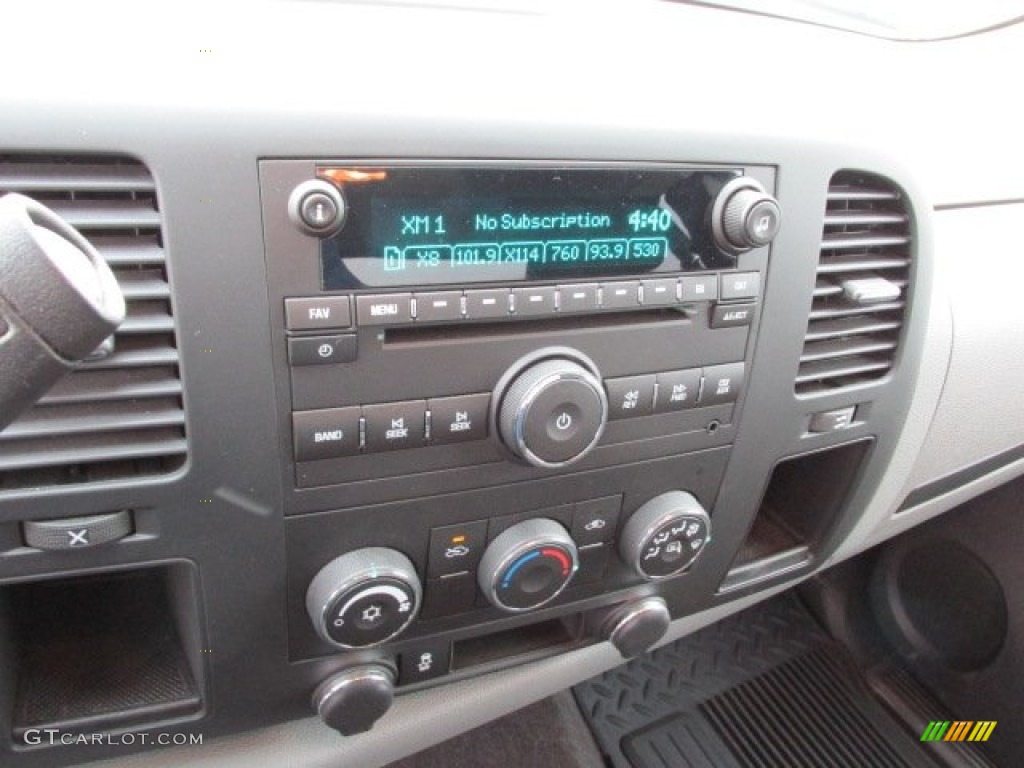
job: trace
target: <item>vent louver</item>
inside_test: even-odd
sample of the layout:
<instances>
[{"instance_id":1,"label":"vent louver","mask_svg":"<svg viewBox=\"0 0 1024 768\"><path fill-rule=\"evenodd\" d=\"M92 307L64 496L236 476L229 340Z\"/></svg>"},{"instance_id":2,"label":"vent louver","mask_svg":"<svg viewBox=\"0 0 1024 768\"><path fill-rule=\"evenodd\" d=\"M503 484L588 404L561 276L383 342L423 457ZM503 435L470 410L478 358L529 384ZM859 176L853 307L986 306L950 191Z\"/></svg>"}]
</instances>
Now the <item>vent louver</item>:
<instances>
[{"instance_id":1,"label":"vent louver","mask_svg":"<svg viewBox=\"0 0 1024 768\"><path fill-rule=\"evenodd\" d=\"M893 365L903 326L912 251L909 215L901 192L889 181L867 173L844 171L834 174L828 190L825 220L812 306L795 386L797 394L811 394L832 391L883 377Z\"/></svg>"},{"instance_id":2,"label":"vent louver","mask_svg":"<svg viewBox=\"0 0 1024 768\"><path fill-rule=\"evenodd\" d=\"M36 199L77 227L95 246L114 270L127 302L127 317L113 339L113 350L106 356L84 362L71 374L63 379L35 406L0 433L0 492L22 488L90 482L167 473L183 465L186 456L185 419L170 291L161 234L161 222L154 180L143 165L128 158L0 156L0 196L14 191Z\"/></svg>"}]
</instances>

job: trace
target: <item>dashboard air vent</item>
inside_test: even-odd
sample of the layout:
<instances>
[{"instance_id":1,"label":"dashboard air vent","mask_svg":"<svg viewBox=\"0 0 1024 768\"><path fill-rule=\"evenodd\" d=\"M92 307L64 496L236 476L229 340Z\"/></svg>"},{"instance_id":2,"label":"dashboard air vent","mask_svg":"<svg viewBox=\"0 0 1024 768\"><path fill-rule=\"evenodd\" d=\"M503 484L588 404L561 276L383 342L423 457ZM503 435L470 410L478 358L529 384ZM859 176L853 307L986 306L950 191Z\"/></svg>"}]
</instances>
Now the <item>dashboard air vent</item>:
<instances>
[{"instance_id":1,"label":"dashboard air vent","mask_svg":"<svg viewBox=\"0 0 1024 768\"><path fill-rule=\"evenodd\" d=\"M183 465L186 454L185 419L170 291L161 232L161 219L153 177L141 163L127 158L0 155L0 195L15 191L40 201L80 230L96 247L112 267L127 301L127 316L121 327L94 355L61 381L35 406L0 433L0 492L35 487L92 482L167 473Z\"/></svg>"},{"instance_id":2,"label":"dashboard air vent","mask_svg":"<svg viewBox=\"0 0 1024 768\"><path fill-rule=\"evenodd\" d=\"M909 214L902 194L892 183L880 177L861 172L841 171L834 175L829 186L822 241L812 305L796 381L797 394L823 393L884 377L893 365L904 319L912 249Z\"/></svg>"}]
</instances>

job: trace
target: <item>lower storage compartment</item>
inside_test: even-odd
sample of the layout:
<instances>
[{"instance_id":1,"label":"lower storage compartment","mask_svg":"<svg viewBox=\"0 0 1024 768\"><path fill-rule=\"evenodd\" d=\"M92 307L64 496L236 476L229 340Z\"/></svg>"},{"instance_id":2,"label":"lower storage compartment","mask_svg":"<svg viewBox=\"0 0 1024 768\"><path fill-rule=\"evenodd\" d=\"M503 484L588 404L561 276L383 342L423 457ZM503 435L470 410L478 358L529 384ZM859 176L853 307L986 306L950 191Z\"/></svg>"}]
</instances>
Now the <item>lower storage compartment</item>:
<instances>
[{"instance_id":1,"label":"lower storage compartment","mask_svg":"<svg viewBox=\"0 0 1024 768\"><path fill-rule=\"evenodd\" d=\"M203 708L200 628L197 609L198 581L194 566L188 563L171 563L125 571L107 572L11 584L0 587L0 660L2 696L9 703L9 733L15 744L33 744L25 735L48 728L72 734L152 725L199 715Z\"/></svg>"}]
</instances>

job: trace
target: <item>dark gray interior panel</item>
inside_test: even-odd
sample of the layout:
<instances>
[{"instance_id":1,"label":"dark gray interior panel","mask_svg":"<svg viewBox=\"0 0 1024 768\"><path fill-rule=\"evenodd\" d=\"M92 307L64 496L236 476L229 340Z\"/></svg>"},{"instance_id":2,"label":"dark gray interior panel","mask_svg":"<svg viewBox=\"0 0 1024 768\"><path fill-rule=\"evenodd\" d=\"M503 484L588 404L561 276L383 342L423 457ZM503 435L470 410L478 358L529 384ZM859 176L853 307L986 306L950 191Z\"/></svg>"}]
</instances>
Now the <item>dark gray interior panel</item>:
<instances>
[{"instance_id":1,"label":"dark gray interior panel","mask_svg":"<svg viewBox=\"0 0 1024 768\"><path fill-rule=\"evenodd\" d=\"M603 36L587 45L582 30L564 52L542 14L324 4L303 5L279 31L284 46L303 50L282 77L272 39L225 66L221 53L181 70L181 61L153 63L167 93L135 103L87 60L81 73L102 98L35 102L19 88L0 99L0 189L34 194L93 236L129 298L129 319L114 338L114 361L86 363L0 440L0 762L33 768L124 755L125 748L33 745L25 739L24 699L67 640L32 603L54 601L53 585L126 617L91 646L107 665L135 657L151 638L168 666L142 669L179 685L167 700L150 701L130 687L112 696L141 701L110 710L83 696L83 722L160 733L195 732L210 740L308 716L313 689L339 671L367 662L397 668L399 697L465 681L602 642L593 622L612 606L660 595L676 621L750 598L812 572L837 551L867 509L892 461L915 392L934 286L931 188L896 148L821 120L818 109L772 110L759 91L757 125L733 114L731 98L701 79L693 92L652 82L687 58L666 43L669 28L650 30L649 60L624 55L613 73ZM666 242L658 266L621 260L596 272L476 273L472 280L420 281L404 273L384 284L330 283L324 271L332 252L301 218L300 185L325 182L355 200L353 175L340 183L326 171L420 169L429 192L432 171L459 169L513 179L594 171L621 183L655 171L698 181L705 195L672 207L673 222L633 240ZM336 558L377 547L402 555L423 598L404 630L375 645L346 650L317 633L306 598L310 583ZM530 611L507 611L494 600L479 555L507 531L537 519L553 523L579 561L565 589ZM711 534L691 566L664 581L643 579L621 541L626 522L656 496L688 491L709 515ZM737 178L777 203L782 225L774 239L745 249L723 239L726 183ZM527 421L542 389L520 392L538 366L554 362L557 382L587 387L606 411L595 417L566 394L543 419ZM595 439L563 462L536 460L547 446L592 415ZM400 73L356 55L390 33L421 71ZM462 654L449 675L413 680L400 669L430 648ZM537 55L518 65L489 53L505 23L527 32ZM101 514L131 521L110 542L79 547L85 520ZM305 21L320 14L322 31L351 30L350 59L312 44ZM619 75L635 83L634 102L657 110L597 108ZM814 49L861 50L844 35L807 31L791 33ZM551 75L568 60L590 74L580 92L566 94ZM746 71L770 63L768 38L747 31ZM69 546L40 547L25 531L52 520ZM355 82L328 95L311 84L341 66ZM544 215L583 205L568 194L531 199ZM438 40L413 36L402 12L421 21L438 13ZM506 304L500 315L474 314L485 290ZM805 470L821 475L804 495L787 492ZM778 63L788 83L816 63ZM266 31L290 3L254 15ZM455 68L447 53L468 39L470 56ZM477 75L505 84L503 97L478 87ZM438 609L451 576L465 586ZM863 296L881 280L886 303ZM700 276L715 293L686 293ZM462 570L434 561L477 558ZM707 262L686 262L682 241ZM361 226L369 202L343 226ZM512 553L497 574L513 580ZM532 289L545 310L526 311ZM846 103L829 93L822 111ZM41 657L26 653L40 632Z\"/></svg>"}]
</instances>

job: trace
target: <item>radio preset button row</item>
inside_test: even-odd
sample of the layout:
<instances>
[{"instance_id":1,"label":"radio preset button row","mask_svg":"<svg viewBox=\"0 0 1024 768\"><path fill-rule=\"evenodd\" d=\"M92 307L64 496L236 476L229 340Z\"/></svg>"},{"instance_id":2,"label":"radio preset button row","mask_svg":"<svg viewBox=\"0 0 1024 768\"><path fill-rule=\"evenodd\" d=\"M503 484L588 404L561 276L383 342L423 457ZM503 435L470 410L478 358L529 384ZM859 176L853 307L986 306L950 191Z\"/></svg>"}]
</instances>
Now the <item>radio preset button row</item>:
<instances>
[{"instance_id":1,"label":"radio preset button row","mask_svg":"<svg viewBox=\"0 0 1024 768\"><path fill-rule=\"evenodd\" d=\"M366 452L379 452L486 439L488 433L487 422L490 394L484 393L420 400L295 412L292 416L295 453L295 460L299 462L338 458Z\"/></svg>"},{"instance_id":2,"label":"radio preset button row","mask_svg":"<svg viewBox=\"0 0 1024 768\"><path fill-rule=\"evenodd\" d=\"M760 292L760 274L756 272L690 275L627 281L615 281L547 286L524 286L355 296L358 325L370 326L494 319L511 317L541 317L555 314L674 306L686 303L757 298ZM346 327L350 323L349 296L286 300L289 331ZM325 313L323 304L344 299L345 306Z\"/></svg>"}]
</instances>

